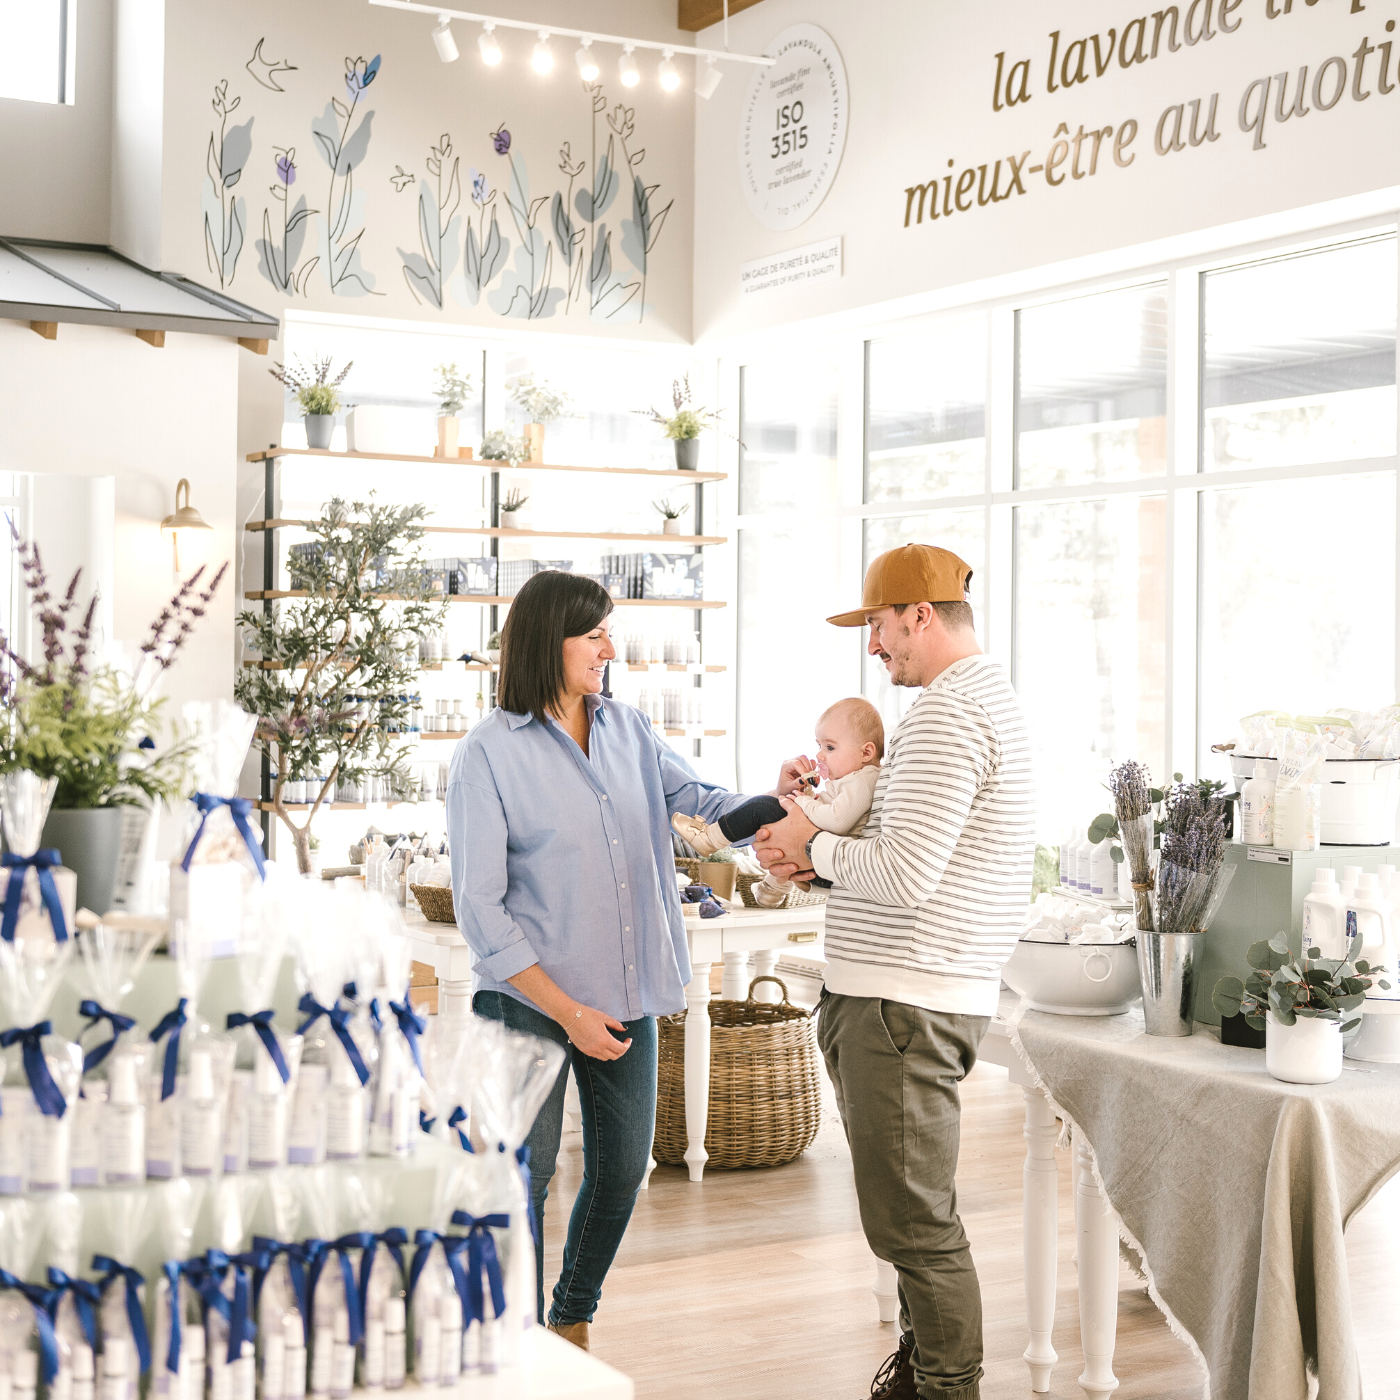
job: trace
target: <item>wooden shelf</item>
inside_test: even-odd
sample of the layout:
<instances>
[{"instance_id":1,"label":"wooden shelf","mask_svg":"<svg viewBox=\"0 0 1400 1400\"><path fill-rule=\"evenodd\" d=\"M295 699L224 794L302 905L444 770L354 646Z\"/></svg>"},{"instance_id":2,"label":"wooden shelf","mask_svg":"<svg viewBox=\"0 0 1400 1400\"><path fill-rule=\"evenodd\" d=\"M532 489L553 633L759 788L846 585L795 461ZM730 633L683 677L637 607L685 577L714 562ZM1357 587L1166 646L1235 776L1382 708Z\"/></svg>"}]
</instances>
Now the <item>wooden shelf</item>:
<instances>
[{"instance_id":1,"label":"wooden shelf","mask_svg":"<svg viewBox=\"0 0 1400 1400\"><path fill-rule=\"evenodd\" d=\"M674 663L628 663L624 667L630 673L675 673L690 674L721 673L727 670L726 665L708 665L697 663L678 664ZM615 663L620 666L625 663Z\"/></svg>"},{"instance_id":2,"label":"wooden shelf","mask_svg":"<svg viewBox=\"0 0 1400 1400\"><path fill-rule=\"evenodd\" d=\"M260 669L270 671L279 671L293 669L306 669L302 667L292 668L273 660L245 660L242 664L245 669ZM497 670L498 666L479 663L463 663L460 668L464 672L488 672ZM445 669L443 663L433 663L418 667L419 674L430 672L440 673ZM354 669L347 663L342 663L342 669Z\"/></svg>"},{"instance_id":3,"label":"wooden shelf","mask_svg":"<svg viewBox=\"0 0 1400 1400\"><path fill-rule=\"evenodd\" d=\"M694 738L707 737L722 737L726 735L726 731L722 729L702 729L698 726L675 728L666 727L663 731L667 737L690 737Z\"/></svg>"},{"instance_id":4,"label":"wooden shelf","mask_svg":"<svg viewBox=\"0 0 1400 1400\"><path fill-rule=\"evenodd\" d=\"M490 527L444 526L424 525L424 533L457 534L485 537L509 538L582 539L608 541L631 541L699 545L726 544L729 537L694 535L670 535L654 532L603 532L557 531ZM284 528L310 528L315 521L288 518L274 518L247 523L245 530L255 533Z\"/></svg>"},{"instance_id":5,"label":"wooden shelf","mask_svg":"<svg viewBox=\"0 0 1400 1400\"><path fill-rule=\"evenodd\" d=\"M689 610L724 608L726 602L698 599L612 599L616 607L650 606ZM467 595L450 595L445 598L413 600L427 602L474 603L480 605L509 605L514 601L513 597L471 594ZM254 590L244 592L245 601L267 601L312 596L303 590ZM390 601L410 601L398 595L374 595Z\"/></svg>"},{"instance_id":6,"label":"wooden shelf","mask_svg":"<svg viewBox=\"0 0 1400 1400\"><path fill-rule=\"evenodd\" d=\"M450 740L454 741L464 738L469 731L465 730L458 730L454 731L421 731L416 734L410 732L407 737L427 741L443 741Z\"/></svg>"},{"instance_id":7,"label":"wooden shelf","mask_svg":"<svg viewBox=\"0 0 1400 1400\"><path fill-rule=\"evenodd\" d=\"M514 464L470 458L452 458L407 454L339 452L324 449L294 448L273 448L268 450L248 454L246 460L256 462L291 456L317 457L351 461L356 460L467 466L494 472L535 470L594 473L622 477L657 477L695 482L727 480L727 473L711 473L676 469L599 467L527 462Z\"/></svg>"}]
</instances>

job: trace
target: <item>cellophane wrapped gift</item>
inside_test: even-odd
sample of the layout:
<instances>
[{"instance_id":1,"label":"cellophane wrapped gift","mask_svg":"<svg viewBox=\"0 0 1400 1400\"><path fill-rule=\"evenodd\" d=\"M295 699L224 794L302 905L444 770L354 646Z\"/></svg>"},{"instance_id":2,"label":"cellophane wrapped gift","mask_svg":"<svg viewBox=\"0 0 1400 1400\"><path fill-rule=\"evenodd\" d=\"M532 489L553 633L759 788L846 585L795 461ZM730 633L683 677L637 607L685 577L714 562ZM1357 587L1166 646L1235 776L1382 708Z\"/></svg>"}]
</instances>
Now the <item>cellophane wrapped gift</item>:
<instances>
[{"instance_id":1,"label":"cellophane wrapped gift","mask_svg":"<svg viewBox=\"0 0 1400 1400\"><path fill-rule=\"evenodd\" d=\"M410 997L412 950L396 906L383 900L378 911L386 930L380 942L376 999L382 1008L378 1063L373 1092L373 1115L370 1132L370 1153L376 1156L403 1158L412 1154L421 1135L422 1095L425 1069L424 1042L428 1021L413 1010Z\"/></svg>"},{"instance_id":2,"label":"cellophane wrapped gift","mask_svg":"<svg viewBox=\"0 0 1400 1400\"><path fill-rule=\"evenodd\" d=\"M309 1334L309 1308L308 1257L299 1237L302 1209L296 1168L286 1168L267 1172L260 1208L267 1234L254 1236L253 1251L263 1257L263 1271L258 1294L257 1339L260 1400L301 1400L306 1393Z\"/></svg>"},{"instance_id":3,"label":"cellophane wrapped gift","mask_svg":"<svg viewBox=\"0 0 1400 1400\"><path fill-rule=\"evenodd\" d=\"M154 1286L152 1392L159 1400L203 1400L205 1356L200 1299L191 1279L190 1264L193 1254L194 1228L208 1185L202 1180L176 1179L162 1184L152 1192L157 1226L160 1234L162 1267Z\"/></svg>"},{"instance_id":4,"label":"cellophane wrapped gift","mask_svg":"<svg viewBox=\"0 0 1400 1400\"><path fill-rule=\"evenodd\" d=\"M172 938L179 938L187 926L210 939L214 957L234 955L244 922L257 916L265 867L251 799L237 797L237 786L256 724L255 718L224 700L215 705L187 703L182 712L187 731L200 736L195 761L196 791L190 800L175 859L170 870L169 909Z\"/></svg>"},{"instance_id":5,"label":"cellophane wrapped gift","mask_svg":"<svg viewBox=\"0 0 1400 1400\"><path fill-rule=\"evenodd\" d=\"M143 1189L106 1191L102 1194L98 1234L103 1248L92 1256L91 1265L102 1293L99 1314L100 1352L98 1367L98 1389L100 1400L136 1400L143 1377L152 1366L152 1353L145 1308L146 1282L135 1266L149 1231L154 1225L155 1197Z\"/></svg>"},{"instance_id":6,"label":"cellophane wrapped gift","mask_svg":"<svg viewBox=\"0 0 1400 1400\"><path fill-rule=\"evenodd\" d=\"M439 1016L430 1017L420 1044L423 1074L420 1126L440 1146L469 1147L470 1125L468 1107L458 1099L459 1086L455 1071L460 1056L471 1057L470 1041L476 1027L483 1021L475 1016L457 1019Z\"/></svg>"},{"instance_id":7,"label":"cellophane wrapped gift","mask_svg":"<svg viewBox=\"0 0 1400 1400\"><path fill-rule=\"evenodd\" d=\"M43 1269L50 1292L48 1310L52 1319L57 1346L58 1370L48 1389L50 1400L94 1400L98 1335L96 1319L101 1295L97 1284L79 1275L79 1248L83 1224L83 1205L74 1192L61 1192L48 1197L43 1212L43 1235L34 1269L36 1276Z\"/></svg>"},{"instance_id":8,"label":"cellophane wrapped gift","mask_svg":"<svg viewBox=\"0 0 1400 1400\"><path fill-rule=\"evenodd\" d=\"M42 779L26 770L0 775L0 816L7 849L2 859L5 873L3 920L0 924L0 936L8 941L29 924L44 926L61 942L72 933L76 910L77 873L60 865L61 851L40 848L43 830L57 785L57 778Z\"/></svg>"},{"instance_id":9,"label":"cellophane wrapped gift","mask_svg":"<svg viewBox=\"0 0 1400 1400\"><path fill-rule=\"evenodd\" d=\"M8 1029L0 1032L4 1087L0 1095L0 1194L67 1190L70 1184L71 1131L82 1072L82 1052L75 1043L53 1033L47 1015L74 949L72 938L58 939L47 921L33 920L18 927L11 942L0 939L0 996Z\"/></svg>"},{"instance_id":10,"label":"cellophane wrapped gift","mask_svg":"<svg viewBox=\"0 0 1400 1400\"><path fill-rule=\"evenodd\" d=\"M243 1400L255 1394L256 1374L254 1280L260 1260L245 1247L252 1245L252 1225L257 1199L264 1187L260 1176L226 1176L213 1184L209 1245L192 1277L203 1303L208 1400Z\"/></svg>"},{"instance_id":11,"label":"cellophane wrapped gift","mask_svg":"<svg viewBox=\"0 0 1400 1400\"><path fill-rule=\"evenodd\" d=\"M415 1379L421 1387L454 1386L460 1378L463 1348L463 1332L467 1309L465 1262L457 1252L459 1243L448 1243L448 1230L459 1193L462 1153L441 1156L435 1171L429 1227L416 1231L408 1281L409 1345Z\"/></svg>"},{"instance_id":12,"label":"cellophane wrapped gift","mask_svg":"<svg viewBox=\"0 0 1400 1400\"><path fill-rule=\"evenodd\" d=\"M42 1214L36 1202L24 1199L9 1199L0 1204L0 1391L8 1390L11 1400L34 1400L39 1382L51 1389L59 1374L58 1345L48 1307L50 1297L46 1287L29 1281L42 1231Z\"/></svg>"},{"instance_id":13,"label":"cellophane wrapped gift","mask_svg":"<svg viewBox=\"0 0 1400 1400\"><path fill-rule=\"evenodd\" d=\"M365 1222L361 1204L345 1194L345 1180L352 1172L317 1166L301 1172L305 1223L315 1234L305 1242L311 1260L310 1305L312 1320L308 1393L320 1399L347 1400L354 1387L356 1356L361 1334L357 1268L368 1240L357 1227Z\"/></svg>"},{"instance_id":14,"label":"cellophane wrapped gift","mask_svg":"<svg viewBox=\"0 0 1400 1400\"><path fill-rule=\"evenodd\" d=\"M74 934L81 966L80 984L84 993L79 1010L89 1023L78 1039L83 1048L83 1080L80 1094L73 1107L71 1178L74 1187L129 1184L146 1179L144 1077L151 1050L149 1042L126 1033L135 1031L136 1022L121 1010L160 933L99 924Z\"/></svg>"},{"instance_id":15,"label":"cellophane wrapped gift","mask_svg":"<svg viewBox=\"0 0 1400 1400\"><path fill-rule=\"evenodd\" d=\"M364 1327L359 1384L367 1390L403 1388L406 1376L406 1302L407 1232L391 1223L392 1175L398 1169L381 1165L361 1173L369 1229L374 1233L369 1246L369 1266L360 1270Z\"/></svg>"}]
</instances>

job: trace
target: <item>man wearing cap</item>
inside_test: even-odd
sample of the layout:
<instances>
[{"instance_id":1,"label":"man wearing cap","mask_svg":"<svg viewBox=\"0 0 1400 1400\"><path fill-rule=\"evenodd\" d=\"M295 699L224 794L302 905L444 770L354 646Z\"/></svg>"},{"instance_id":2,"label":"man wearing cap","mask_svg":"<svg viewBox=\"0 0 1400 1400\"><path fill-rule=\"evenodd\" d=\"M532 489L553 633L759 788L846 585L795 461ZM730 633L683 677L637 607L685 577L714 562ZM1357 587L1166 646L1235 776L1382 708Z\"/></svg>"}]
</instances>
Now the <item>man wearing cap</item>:
<instances>
[{"instance_id":1,"label":"man wearing cap","mask_svg":"<svg viewBox=\"0 0 1400 1400\"><path fill-rule=\"evenodd\" d=\"M836 626L870 625L868 652L882 660L893 684L923 689L890 738L868 823L858 838L822 833L797 808L755 838L760 860L779 877L819 876L832 883L825 924L826 971L817 1030L850 1147L863 1228L873 1252L898 1270L902 1333L898 1349L876 1375L871 1394L887 1400L977 1400L982 1372L982 1317L978 1279L957 1209L954 1178L959 1148L959 1084L975 1063L978 1045L997 1007L1001 967L1014 948L1029 898L1034 854L1034 800L1030 750L1019 702L1001 666L980 652L967 597L972 570L951 551L911 543L881 555L869 565L861 609L828 619Z\"/></svg>"}]
</instances>

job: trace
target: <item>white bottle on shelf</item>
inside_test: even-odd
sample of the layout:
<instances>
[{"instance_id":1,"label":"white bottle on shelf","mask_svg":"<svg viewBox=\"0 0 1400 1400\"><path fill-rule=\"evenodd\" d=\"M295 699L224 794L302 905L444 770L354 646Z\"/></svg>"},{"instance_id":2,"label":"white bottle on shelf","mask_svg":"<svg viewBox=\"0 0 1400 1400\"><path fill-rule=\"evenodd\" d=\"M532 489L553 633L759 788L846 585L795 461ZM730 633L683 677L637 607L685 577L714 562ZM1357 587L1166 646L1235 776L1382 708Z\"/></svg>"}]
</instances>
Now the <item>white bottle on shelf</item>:
<instances>
[{"instance_id":1,"label":"white bottle on shelf","mask_svg":"<svg viewBox=\"0 0 1400 1400\"><path fill-rule=\"evenodd\" d=\"M110 1062L108 1099L102 1118L102 1181L104 1185L122 1185L144 1182L146 1175L145 1142L145 1113L138 1076L139 1061L134 1055L118 1053Z\"/></svg>"},{"instance_id":2,"label":"white bottle on shelf","mask_svg":"<svg viewBox=\"0 0 1400 1400\"><path fill-rule=\"evenodd\" d=\"M1270 777L1266 762L1255 762L1252 777L1243 784L1239 801L1242 841L1252 846L1272 846L1274 842L1274 819L1276 784Z\"/></svg>"},{"instance_id":3,"label":"white bottle on shelf","mask_svg":"<svg viewBox=\"0 0 1400 1400\"><path fill-rule=\"evenodd\" d=\"M1076 837L1072 830L1067 829L1061 833L1058 850L1059 864L1059 881L1062 888L1072 885L1071 864Z\"/></svg>"},{"instance_id":4,"label":"white bottle on shelf","mask_svg":"<svg viewBox=\"0 0 1400 1400\"><path fill-rule=\"evenodd\" d=\"M1347 941L1346 926L1346 900L1342 895L1333 869L1325 867L1317 869L1311 890L1303 902L1302 931L1302 946L1305 956L1309 948L1318 948L1322 957L1330 959L1345 957Z\"/></svg>"},{"instance_id":5,"label":"white bottle on shelf","mask_svg":"<svg viewBox=\"0 0 1400 1400\"><path fill-rule=\"evenodd\" d=\"M1115 893L1115 869L1111 856L1112 842L1106 838L1091 846L1090 863L1090 893L1096 897L1105 898L1113 898Z\"/></svg>"},{"instance_id":6,"label":"white bottle on shelf","mask_svg":"<svg viewBox=\"0 0 1400 1400\"><path fill-rule=\"evenodd\" d=\"M1091 887L1091 861L1093 848L1087 837L1087 828L1078 845L1076 852L1076 874L1075 881L1076 887L1083 892L1088 893Z\"/></svg>"}]
</instances>

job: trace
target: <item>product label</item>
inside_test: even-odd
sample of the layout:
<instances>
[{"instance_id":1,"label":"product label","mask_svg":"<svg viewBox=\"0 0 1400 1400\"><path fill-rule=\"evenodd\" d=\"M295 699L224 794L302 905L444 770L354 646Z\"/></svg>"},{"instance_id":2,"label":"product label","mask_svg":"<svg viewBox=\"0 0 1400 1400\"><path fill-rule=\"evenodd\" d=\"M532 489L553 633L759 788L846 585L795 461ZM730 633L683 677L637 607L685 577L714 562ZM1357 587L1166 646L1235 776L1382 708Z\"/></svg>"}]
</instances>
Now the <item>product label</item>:
<instances>
[{"instance_id":1,"label":"product label","mask_svg":"<svg viewBox=\"0 0 1400 1400\"><path fill-rule=\"evenodd\" d=\"M211 1176L219 1165L222 1146L221 1141L219 1105L214 1102L200 1103L186 1102L181 1117L181 1154L184 1175L195 1177Z\"/></svg>"},{"instance_id":2,"label":"product label","mask_svg":"<svg viewBox=\"0 0 1400 1400\"><path fill-rule=\"evenodd\" d=\"M223 1128L223 1169L226 1174L235 1174L246 1170L248 1163L247 1126L247 1108L253 1076L251 1071L235 1071L232 1078Z\"/></svg>"},{"instance_id":3,"label":"product label","mask_svg":"<svg viewBox=\"0 0 1400 1400\"><path fill-rule=\"evenodd\" d=\"M366 1322L364 1337L364 1362L363 1375L366 1388L377 1388L383 1386L385 1375L385 1331L383 1322L371 1319Z\"/></svg>"},{"instance_id":4,"label":"product label","mask_svg":"<svg viewBox=\"0 0 1400 1400\"><path fill-rule=\"evenodd\" d=\"M333 1353L331 1384L331 1395L339 1400L349 1396L353 1390L356 1348L347 1342L335 1342Z\"/></svg>"},{"instance_id":5,"label":"product label","mask_svg":"<svg viewBox=\"0 0 1400 1400\"><path fill-rule=\"evenodd\" d=\"M74 1114L74 1129L71 1140L70 1162L71 1182L74 1187L98 1186L101 1155L102 1116L106 1106L98 1094L105 1091L105 1085L91 1083L88 1087L89 1097L79 1098L70 1109ZM144 1178L146 1166L142 1161L140 1175Z\"/></svg>"},{"instance_id":6,"label":"product label","mask_svg":"<svg viewBox=\"0 0 1400 1400\"><path fill-rule=\"evenodd\" d=\"M405 1332L385 1333L385 1386L390 1389L398 1389L404 1385L406 1377L406 1339Z\"/></svg>"},{"instance_id":7,"label":"product label","mask_svg":"<svg viewBox=\"0 0 1400 1400\"><path fill-rule=\"evenodd\" d=\"M311 1365L310 1391L312 1395L328 1395L330 1391L334 1356L334 1334L330 1327L317 1327L314 1332Z\"/></svg>"},{"instance_id":8,"label":"product label","mask_svg":"<svg viewBox=\"0 0 1400 1400\"><path fill-rule=\"evenodd\" d=\"M441 1361L441 1326L436 1316L430 1315L421 1318L421 1327L415 1333L415 1375L420 1384L435 1384L439 1381Z\"/></svg>"},{"instance_id":9,"label":"product label","mask_svg":"<svg viewBox=\"0 0 1400 1400\"><path fill-rule=\"evenodd\" d=\"M287 1344L285 1350L283 1389L285 1400L302 1400L306 1392L307 1370L307 1355L304 1347ZM296 1322L300 1330L300 1318Z\"/></svg>"},{"instance_id":10,"label":"product label","mask_svg":"<svg viewBox=\"0 0 1400 1400\"><path fill-rule=\"evenodd\" d=\"M34 1191L67 1190L70 1184L68 1173L70 1122L66 1113L61 1118L40 1113L36 1106L29 1123L28 1175L27 1190Z\"/></svg>"},{"instance_id":11,"label":"product label","mask_svg":"<svg viewBox=\"0 0 1400 1400\"><path fill-rule=\"evenodd\" d=\"M286 1101L282 1095L253 1095L249 1101L248 1120L248 1158L250 1167L259 1171L283 1166L288 1160L286 1145Z\"/></svg>"},{"instance_id":12,"label":"product label","mask_svg":"<svg viewBox=\"0 0 1400 1400\"><path fill-rule=\"evenodd\" d=\"M334 1161L360 1157L364 1150L365 1110L365 1094L363 1090L342 1088L332 1093L327 1103L326 1142L327 1157Z\"/></svg>"},{"instance_id":13,"label":"product label","mask_svg":"<svg viewBox=\"0 0 1400 1400\"><path fill-rule=\"evenodd\" d=\"M144 1124L145 1110L138 1105L109 1106L104 1116L101 1136L104 1185L113 1185L135 1183L144 1179L146 1172L146 1154Z\"/></svg>"},{"instance_id":14,"label":"product label","mask_svg":"<svg viewBox=\"0 0 1400 1400\"><path fill-rule=\"evenodd\" d=\"M325 1161L329 1078L329 1066L322 1064L302 1064L299 1070L291 1124L288 1133L288 1161L297 1164L313 1164Z\"/></svg>"},{"instance_id":15,"label":"product label","mask_svg":"<svg viewBox=\"0 0 1400 1400\"><path fill-rule=\"evenodd\" d=\"M148 1109L146 1128L146 1169L148 1177L168 1178L178 1174L178 1115L177 1111L178 1093L163 1102L159 1100L159 1083L154 1088L154 1100Z\"/></svg>"}]
</instances>

